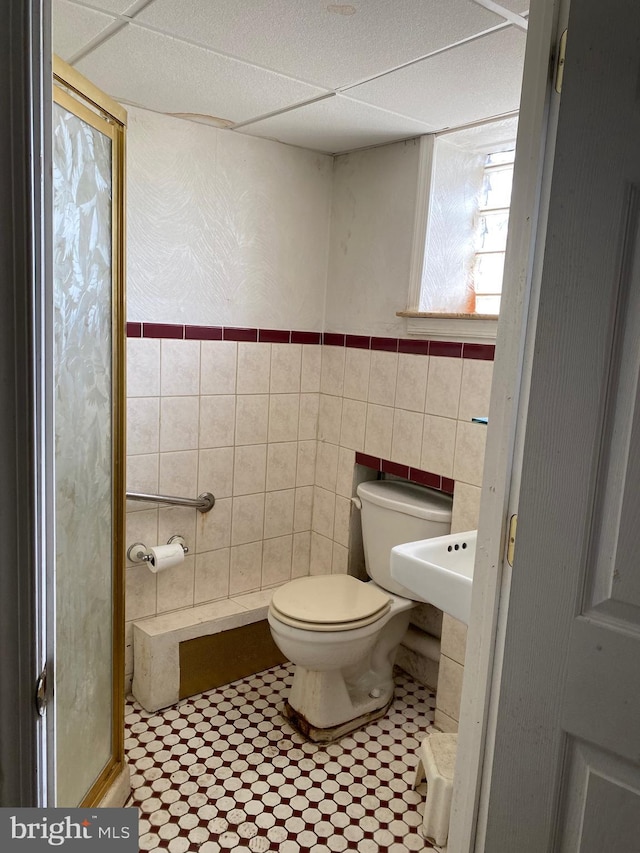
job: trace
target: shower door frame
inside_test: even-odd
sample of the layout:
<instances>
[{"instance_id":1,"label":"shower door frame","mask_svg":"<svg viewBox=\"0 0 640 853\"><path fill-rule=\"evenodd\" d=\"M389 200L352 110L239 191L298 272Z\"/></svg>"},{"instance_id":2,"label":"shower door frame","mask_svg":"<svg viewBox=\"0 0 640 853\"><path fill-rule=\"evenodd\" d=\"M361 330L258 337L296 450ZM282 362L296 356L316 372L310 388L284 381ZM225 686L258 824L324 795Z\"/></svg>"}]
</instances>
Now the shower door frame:
<instances>
[{"instance_id":1,"label":"shower door frame","mask_svg":"<svg viewBox=\"0 0 640 853\"><path fill-rule=\"evenodd\" d=\"M125 345L125 132L127 116L126 110L57 56L53 56L53 101L110 138L112 143L112 322L111 326L112 362L112 647L112 690L111 755L103 769L78 805L88 807L99 805L126 771L124 751L124 542L125 520L125 461L126 457L125 434ZM55 791L56 759L48 761L49 791ZM48 722L48 737L50 745L54 742L56 707L54 698L53 711ZM55 624L50 622L49 658L53 657L55 674ZM48 591L50 613L55 599L55 584ZM52 369L48 381L54 379ZM52 352L51 341L47 351Z\"/></svg>"}]
</instances>

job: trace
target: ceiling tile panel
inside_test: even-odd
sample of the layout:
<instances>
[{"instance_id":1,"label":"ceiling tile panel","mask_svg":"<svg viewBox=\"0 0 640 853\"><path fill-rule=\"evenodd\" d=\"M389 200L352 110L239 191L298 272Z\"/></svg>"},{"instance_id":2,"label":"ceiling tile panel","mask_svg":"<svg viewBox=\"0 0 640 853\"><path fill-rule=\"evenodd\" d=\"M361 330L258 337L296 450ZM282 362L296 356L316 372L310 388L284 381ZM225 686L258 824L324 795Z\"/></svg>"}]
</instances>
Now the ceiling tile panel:
<instances>
[{"instance_id":1,"label":"ceiling tile panel","mask_svg":"<svg viewBox=\"0 0 640 853\"><path fill-rule=\"evenodd\" d=\"M440 129L457 126L519 109L526 33L514 27L508 27L348 90L349 96L380 108L392 110Z\"/></svg>"},{"instance_id":2,"label":"ceiling tile panel","mask_svg":"<svg viewBox=\"0 0 640 853\"><path fill-rule=\"evenodd\" d=\"M139 0L83 0L83 4L108 13L112 13L117 15L125 13L129 9L139 5Z\"/></svg>"},{"instance_id":3,"label":"ceiling tile panel","mask_svg":"<svg viewBox=\"0 0 640 853\"><path fill-rule=\"evenodd\" d=\"M359 82L502 23L504 19L469 0L351 0L347 3L328 4L325 0L240 0L155 0L136 17L137 22L225 53L327 88L337 88Z\"/></svg>"},{"instance_id":4,"label":"ceiling tile panel","mask_svg":"<svg viewBox=\"0 0 640 853\"><path fill-rule=\"evenodd\" d=\"M428 125L369 106L340 95L336 95L309 105L247 125L237 131L331 154L349 151L367 146L378 145L428 133L433 129Z\"/></svg>"},{"instance_id":5,"label":"ceiling tile panel","mask_svg":"<svg viewBox=\"0 0 640 853\"><path fill-rule=\"evenodd\" d=\"M67 61L81 50L105 29L114 22L115 18L97 11L78 6L66 0L54 0L52 8L53 34L53 52Z\"/></svg>"},{"instance_id":6,"label":"ceiling tile panel","mask_svg":"<svg viewBox=\"0 0 640 853\"><path fill-rule=\"evenodd\" d=\"M497 5L502 7L511 12L514 12L521 15L528 12L529 6L528 0L494 0ZM481 5L480 0L473 0L477 2Z\"/></svg>"},{"instance_id":7,"label":"ceiling tile panel","mask_svg":"<svg viewBox=\"0 0 640 853\"><path fill-rule=\"evenodd\" d=\"M78 70L113 97L165 113L192 113L213 116L235 122L239 122L323 95L325 91L188 44L182 41L129 24L90 53L77 64Z\"/></svg>"}]
</instances>

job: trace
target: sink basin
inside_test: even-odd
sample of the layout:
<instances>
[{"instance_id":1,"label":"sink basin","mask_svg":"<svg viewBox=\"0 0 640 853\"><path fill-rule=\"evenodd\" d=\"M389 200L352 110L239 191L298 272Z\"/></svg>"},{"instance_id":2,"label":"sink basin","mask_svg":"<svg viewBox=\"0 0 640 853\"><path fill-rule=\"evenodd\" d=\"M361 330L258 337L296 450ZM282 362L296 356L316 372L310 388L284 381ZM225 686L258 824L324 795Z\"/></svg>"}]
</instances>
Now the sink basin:
<instances>
[{"instance_id":1,"label":"sink basin","mask_svg":"<svg viewBox=\"0 0 640 853\"><path fill-rule=\"evenodd\" d=\"M473 570L475 558L477 530L448 535L397 545L391 549L391 576L412 592L416 600L430 603L468 625L470 613Z\"/></svg>"}]
</instances>

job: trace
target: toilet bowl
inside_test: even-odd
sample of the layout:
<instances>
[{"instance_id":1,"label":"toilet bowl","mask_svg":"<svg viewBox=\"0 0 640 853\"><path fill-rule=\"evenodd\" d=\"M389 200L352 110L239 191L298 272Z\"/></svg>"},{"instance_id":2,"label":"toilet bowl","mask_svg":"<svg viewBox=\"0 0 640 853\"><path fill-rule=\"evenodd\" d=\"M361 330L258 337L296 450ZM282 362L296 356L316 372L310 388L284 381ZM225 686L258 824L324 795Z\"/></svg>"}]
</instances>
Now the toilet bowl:
<instances>
[{"instance_id":1,"label":"toilet bowl","mask_svg":"<svg viewBox=\"0 0 640 853\"><path fill-rule=\"evenodd\" d=\"M268 621L275 643L295 666L292 688L284 704L283 712L292 725L310 740L317 742L332 741L384 715L393 700L393 666L397 650L408 627L412 610L416 605L409 592L390 576L390 550L395 544L447 534L450 530L451 500L448 496L408 483L397 481L372 481L359 484L357 491L362 504L362 525L366 567L370 580L362 581L349 575L317 575L293 580L274 591L268 614Z\"/></svg>"}]
</instances>

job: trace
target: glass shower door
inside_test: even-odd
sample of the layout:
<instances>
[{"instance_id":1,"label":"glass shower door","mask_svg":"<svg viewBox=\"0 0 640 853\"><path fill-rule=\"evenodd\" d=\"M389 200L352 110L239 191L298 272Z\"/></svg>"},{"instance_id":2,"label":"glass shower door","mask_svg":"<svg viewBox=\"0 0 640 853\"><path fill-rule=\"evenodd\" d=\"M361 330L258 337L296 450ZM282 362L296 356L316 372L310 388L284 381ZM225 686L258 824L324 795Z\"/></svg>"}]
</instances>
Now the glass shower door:
<instances>
[{"instance_id":1,"label":"glass shower door","mask_svg":"<svg viewBox=\"0 0 640 853\"><path fill-rule=\"evenodd\" d=\"M76 73L58 74L63 63L56 64L53 113L53 382L55 485L55 650L54 660L55 746L55 804L60 806L93 805L99 801L123 765L123 656L122 529L123 497L122 266L122 123L81 93Z\"/></svg>"}]
</instances>

